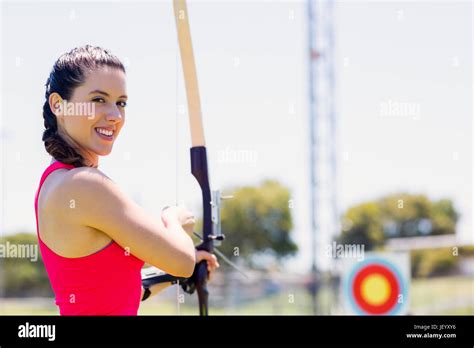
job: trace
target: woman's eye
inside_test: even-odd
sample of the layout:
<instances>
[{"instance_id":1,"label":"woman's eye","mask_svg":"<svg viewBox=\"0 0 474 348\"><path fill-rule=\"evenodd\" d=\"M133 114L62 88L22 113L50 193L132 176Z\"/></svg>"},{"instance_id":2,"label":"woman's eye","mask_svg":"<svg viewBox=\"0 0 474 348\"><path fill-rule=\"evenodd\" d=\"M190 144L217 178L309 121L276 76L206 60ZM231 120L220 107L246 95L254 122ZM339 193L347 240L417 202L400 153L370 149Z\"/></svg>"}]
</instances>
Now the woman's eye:
<instances>
[{"instance_id":1,"label":"woman's eye","mask_svg":"<svg viewBox=\"0 0 474 348\"><path fill-rule=\"evenodd\" d=\"M104 98L98 97L96 98L95 98L91 101L95 102L105 103L103 102L105 102Z\"/></svg>"},{"instance_id":2,"label":"woman's eye","mask_svg":"<svg viewBox=\"0 0 474 348\"><path fill-rule=\"evenodd\" d=\"M118 102L118 104L119 106L124 108L125 107L127 106L127 102L123 101L122 101Z\"/></svg>"}]
</instances>

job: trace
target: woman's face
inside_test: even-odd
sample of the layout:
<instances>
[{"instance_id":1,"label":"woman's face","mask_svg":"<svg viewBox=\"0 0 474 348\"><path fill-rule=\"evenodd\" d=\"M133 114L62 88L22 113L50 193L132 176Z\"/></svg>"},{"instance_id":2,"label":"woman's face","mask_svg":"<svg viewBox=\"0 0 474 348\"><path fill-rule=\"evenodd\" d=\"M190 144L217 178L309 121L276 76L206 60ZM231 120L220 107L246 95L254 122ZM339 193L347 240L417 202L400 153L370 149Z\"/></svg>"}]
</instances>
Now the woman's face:
<instances>
[{"instance_id":1,"label":"woman's face","mask_svg":"<svg viewBox=\"0 0 474 348\"><path fill-rule=\"evenodd\" d=\"M62 104L62 113L58 118L58 122L61 126L59 131L62 136L79 148L79 152L85 158L97 164L97 157L107 155L111 152L114 142L117 138L125 121L125 108L127 99L125 73L119 69L107 67L102 67L89 73L84 83L75 89L70 99Z\"/></svg>"}]
</instances>

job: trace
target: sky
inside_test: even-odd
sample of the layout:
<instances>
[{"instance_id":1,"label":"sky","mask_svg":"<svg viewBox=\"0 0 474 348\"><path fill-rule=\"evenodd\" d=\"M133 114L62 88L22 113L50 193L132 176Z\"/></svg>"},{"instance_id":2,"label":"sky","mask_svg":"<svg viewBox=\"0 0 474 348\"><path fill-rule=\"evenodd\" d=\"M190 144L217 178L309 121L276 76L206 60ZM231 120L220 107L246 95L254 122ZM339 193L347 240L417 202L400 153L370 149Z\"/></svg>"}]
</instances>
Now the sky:
<instances>
[{"instance_id":1,"label":"sky","mask_svg":"<svg viewBox=\"0 0 474 348\"><path fill-rule=\"evenodd\" d=\"M357 203L395 192L423 193L434 199L451 198L461 215L457 235L459 243L474 243L472 229L472 8L471 2L430 1L381 2L343 1L336 3L334 20L337 127L337 199L340 212ZM195 210L199 209L200 191L189 171L190 139L185 100L171 1L108 1L97 4L87 1L55 1L49 2L1 1L0 99L1 171L0 230L2 234L35 231L33 200L40 177L50 160L41 140L44 85L54 61L64 52L87 43L107 48L126 64L128 97L126 124L110 156L101 159L99 167L148 212L158 218L162 206L182 202ZM199 80L212 186L222 188L258 184L270 177L290 187L294 222L293 238L300 248L299 256L287 263L294 271L305 271L309 265L310 218L309 214L307 17L305 1L188 1L191 29ZM396 107L408 107L407 112L397 111Z\"/></svg>"}]
</instances>

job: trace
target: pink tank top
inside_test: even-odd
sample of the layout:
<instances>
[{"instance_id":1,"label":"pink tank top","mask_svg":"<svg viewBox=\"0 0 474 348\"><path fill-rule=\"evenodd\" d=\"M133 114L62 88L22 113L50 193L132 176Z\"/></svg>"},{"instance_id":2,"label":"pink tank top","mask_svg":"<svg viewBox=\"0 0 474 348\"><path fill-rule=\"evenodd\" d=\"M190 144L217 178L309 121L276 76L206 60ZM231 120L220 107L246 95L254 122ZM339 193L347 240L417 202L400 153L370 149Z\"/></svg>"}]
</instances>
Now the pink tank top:
<instances>
[{"instance_id":1,"label":"pink tank top","mask_svg":"<svg viewBox=\"0 0 474 348\"><path fill-rule=\"evenodd\" d=\"M141 293L141 269L144 262L129 253L113 241L102 249L90 255L76 258L69 258L58 255L47 246L40 238L38 218L38 198L42 185L50 173L60 168L71 169L75 167L59 162L54 162L43 173L35 198L36 225L40 249L44 264L50 280L51 285L56 297L56 304L59 308L61 315L137 315Z\"/></svg>"}]
</instances>

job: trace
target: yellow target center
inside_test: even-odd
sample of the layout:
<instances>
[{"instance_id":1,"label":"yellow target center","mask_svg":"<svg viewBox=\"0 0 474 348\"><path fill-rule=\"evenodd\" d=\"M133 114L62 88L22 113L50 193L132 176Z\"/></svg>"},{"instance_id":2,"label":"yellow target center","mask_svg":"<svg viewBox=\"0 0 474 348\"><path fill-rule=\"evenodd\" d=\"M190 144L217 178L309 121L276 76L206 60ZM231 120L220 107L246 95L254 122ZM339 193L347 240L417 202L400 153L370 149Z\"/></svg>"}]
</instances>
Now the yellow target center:
<instances>
[{"instance_id":1,"label":"yellow target center","mask_svg":"<svg viewBox=\"0 0 474 348\"><path fill-rule=\"evenodd\" d=\"M376 306L381 305L387 301L390 295L390 284L386 278L379 274L371 274L366 277L362 282L361 287L361 294L365 301L371 305Z\"/></svg>"}]
</instances>

